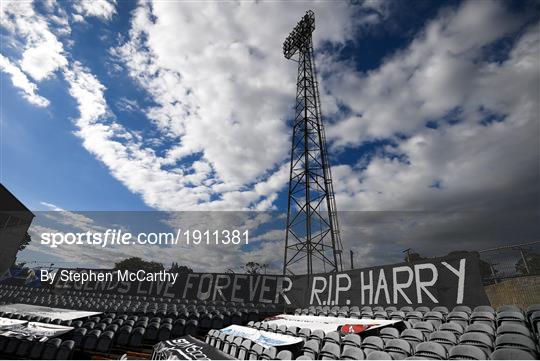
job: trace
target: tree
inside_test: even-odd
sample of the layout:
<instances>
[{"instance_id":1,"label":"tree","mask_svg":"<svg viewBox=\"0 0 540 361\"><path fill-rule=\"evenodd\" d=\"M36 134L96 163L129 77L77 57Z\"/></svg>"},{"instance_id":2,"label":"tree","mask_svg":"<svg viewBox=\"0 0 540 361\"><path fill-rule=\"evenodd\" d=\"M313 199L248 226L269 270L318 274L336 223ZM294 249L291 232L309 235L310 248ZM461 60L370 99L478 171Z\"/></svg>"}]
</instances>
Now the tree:
<instances>
[{"instance_id":1,"label":"tree","mask_svg":"<svg viewBox=\"0 0 540 361\"><path fill-rule=\"evenodd\" d=\"M169 269L170 272L176 272L182 274L194 273L192 272L194 271L190 268L186 266L182 265L177 265L179 264L175 262L174 261Z\"/></svg>"},{"instance_id":2,"label":"tree","mask_svg":"<svg viewBox=\"0 0 540 361\"><path fill-rule=\"evenodd\" d=\"M242 268L247 274L253 274L253 275L262 273L263 269L266 274L266 269L267 265L265 264L261 264L251 261L245 264Z\"/></svg>"},{"instance_id":3,"label":"tree","mask_svg":"<svg viewBox=\"0 0 540 361\"><path fill-rule=\"evenodd\" d=\"M414 252L412 252L407 255L406 254L405 260L408 262L414 262L419 261L427 259L426 258L422 256L418 253Z\"/></svg>"},{"instance_id":4,"label":"tree","mask_svg":"<svg viewBox=\"0 0 540 361\"><path fill-rule=\"evenodd\" d=\"M26 232L20 245L19 246L18 251L21 251L25 249L32 240L31 237L28 232Z\"/></svg>"},{"instance_id":5,"label":"tree","mask_svg":"<svg viewBox=\"0 0 540 361\"><path fill-rule=\"evenodd\" d=\"M489 263L479 258L479 270L482 277L488 276L492 276L491 268ZM429 260L429 257L422 256L418 253L414 252L409 252L409 254L405 256L405 262L413 262L425 260ZM463 257L470 253L472 253L468 251L463 250L453 251L448 253L445 257L454 257L456 258ZM479 256L478 252L472 252L477 254ZM494 270L496 274L498 270Z\"/></svg>"},{"instance_id":6,"label":"tree","mask_svg":"<svg viewBox=\"0 0 540 361\"><path fill-rule=\"evenodd\" d=\"M134 271L143 270L149 272L156 272L164 270L163 264L156 262L150 261L146 261L138 257L131 257L116 263L114 269L119 270L130 270Z\"/></svg>"},{"instance_id":7,"label":"tree","mask_svg":"<svg viewBox=\"0 0 540 361\"><path fill-rule=\"evenodd\" d=\"M527 263L527 267L526 268L522 256L516 263L515 267L517 272L524 275L531 274L540 274L540 254L535 252L525 252L525 259ZM526 271L528 267L528 272Z\"/></svg>"}]
</instances>

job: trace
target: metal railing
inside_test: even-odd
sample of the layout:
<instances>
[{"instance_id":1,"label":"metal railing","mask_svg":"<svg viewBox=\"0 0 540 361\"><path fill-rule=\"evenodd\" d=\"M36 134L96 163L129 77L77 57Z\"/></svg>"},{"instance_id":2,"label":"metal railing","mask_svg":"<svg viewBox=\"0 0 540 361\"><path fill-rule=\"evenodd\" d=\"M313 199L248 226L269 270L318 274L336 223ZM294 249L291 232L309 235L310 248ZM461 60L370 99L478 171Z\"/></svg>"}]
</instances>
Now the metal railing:
<instances>
[{"instance_id":1,"label":"metal railing","mask_svg":"<svg viewBox=\"0 0 540 361\"><path fill-rule=\"evenodd\" d=\"M540 275L540 241L536 241L526 243L496 247L478 251L480 258L480 270L484 284L492 284L501 282L508 279L519 277Z\"/></svg>"}]
</instances>

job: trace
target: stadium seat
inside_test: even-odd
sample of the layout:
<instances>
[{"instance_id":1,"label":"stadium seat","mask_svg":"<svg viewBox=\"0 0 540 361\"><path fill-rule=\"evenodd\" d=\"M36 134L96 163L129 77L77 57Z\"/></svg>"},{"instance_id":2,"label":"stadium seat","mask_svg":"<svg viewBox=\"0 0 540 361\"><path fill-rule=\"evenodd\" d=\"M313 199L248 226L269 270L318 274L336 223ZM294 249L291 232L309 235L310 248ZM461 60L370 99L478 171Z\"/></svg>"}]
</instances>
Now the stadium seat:
<instances>
[{"instance_id":1,"label":"stadium seat","mask_svg":"<svg viewBox=\"0 0 540 361\"><path fill-rule=\"evenodd\" d=\"M282 350L277 354L276 359L279 360L291 360L293 359L293 355L291 351L286 350Z\"/></svg>"},{"instance_id":2,"label":"stadium seat","mask_svg":"<svg viewBox=\"0 0 540 361\"><path fill-rule=\"evenodd\" d=\"M313 330L310 336L309 335L309 339L316 339L322 342L323 338L324 340L325 335L324 331L320 330Z\"/></svg>"},{"instance_id":3,"label":"stadium seat","mask_svg":"<svg viewBox=\"0 0 540 361\"><path fill-rule=\"evenodd\" d=\"M382 338L375 336L368 336L363 340L362 344L362 348L365 354L368 356L371 351L382 351L384 348L384 342Z\"/></svg>"},{"instance_id":4,"label":"stadium seat","mask_svg":"<svg viewBox=\"0 0 540 361\"><path fill-rule=\"evenodd\" d=\"M179 318L174 322L173 327L171 332L173 337L179 337L184 335L185 333L185 320L181 318Z\"/></svg>"},{"instance_id":5,"label":"stadium seat","mask_svg":"<svg viewBox=\"0 0 540 361\"><path fill-rule=\"evenodd\" d=\"M491 360L534 360L537 358L529 352L520 349L510 348L501 348L503 349L498 349L494 351L491 355Z\"/></svg>"},{"instance_id":6,"label":"stadium seat","mask_svg":"<svg viewBox=\"0 0 540 361\"><path fill-rule=\"evenodd\" d=\"M235 337L232 343L230 343L228 353L231 357L236 358L238 351L242 342L243 342L243 338L241 337Z\"/></svg>"},{"instance_id":7,"label":"stadium seat","mask_svg":"<svg viewBox=\"0 0 540 361\"><path fill-rule=\"evenodd\" d=\"M75 343L75 347L77 347L81 346L84 339L88 331L86 328L80 327L82 328L75 329L73 332L72 339L73 339Z\"/></svg>"},{"instance_id":8,"label":"stadium seat","mask_svg":"<svg viewBox=\"0 0 540 361\"><path fill-rule=\"evenodd\" d=\"M238 348L237 354L236 358L239 360L246 360L253 343L252 342L252 341L248 339L244 339L241 344Z\"/></svg>"},{"instance_id":9,"label":"stadium seat","mask_svg":"<svg viewBox=\"0 0 540 361\"><path fill-rule=\"evenodd\" d=\"M111 324L106 327L105 331L113 331L111 332L116 333L118 331L119 327L119 325L117 324Z\"/></svg>"},{"instance_id":10,"label":"stadium seat","mask_svg":"<svg viewBox=\"0 0 540 361\"><path fill-rule=\"evenodd\" d=\"M218 330L210 329L205 337L205 343L209 344L210 346L214 347L217 334L219 332Z\"/></svg>"},{"instance_id":11,"label":"stadium seat","mask_svg":"<svg viewBox=\"0 0 540 361\"><path fill-rule=\"evenodd\" d=\"M405 320L405 313L402 311L394 311L389 314L389 318L393 320Z\"/></svg>"},{"instance_id":12,"label":"stadium seat","mask_svg":"<svg viewBox=\"0 0 540 361\"><path fill-rule=\"evenodd\" d=\"M405 329L401 334L400 338L405 340L409 342L413 348L415 348L417 344L418 344L424 341L424 335L420 330L414 329Z\"/></svg>"},{"instance_id":13,"label":"stadium seat","mask_svg":"<svg viewBox=\"0 0 540 361\"><path fill-rule=\"evenodd\" d=\"M22 358L27 358L32 348L32 341L25 339L21 339L19 344L18 345L16 350L15 353L16 356Z\"/></svg>"},{"instance_id":14,"label":"stadium seat","mask_svg":"<svg viewBox=\"0 0 540 361\"><path fill-rule=\"evenodd\" d=\"M393 360L402 360L412 355L412 348L409 342L405 340L401 339L388 339L385 343L384 351L391 355Z\"/></svg>"},{"instance_id":15,"label":"stadium seat","mask_svg":"<svg viewBox=\"0 0 540 361\"><path fill-rule=\"evenodd\" d=\"M429 335L429 341L432 341L440 344L445 348L447 352L454 346L457 344L457 339L455 335L451 332L449 331L435 331Z\"/></svg>"},{"instance_id":16,"label":"stadium seat","mask_svg":"<svg viewBox=\"0 0 540 361\"><path fill-rule=\"evenodd\" d=\"M96 351L103 353L108 353L110 350L112 346L115 333L111 331L107 331L103 333L102 333L99 338L96 345Z\"/></svg>"},{"instance_id":17,"label":"stadium seat","mask_svg":"<svg viewBox=\"0 0 540 361\"><path fill-rule=\"evenodd\" d=\"M185 328L184 330L186 335L196 336L197 335L198 327L198 321L196 320L188 320L186 323Z\"/></svg>"},{"instance_id":18,"label":"stadium seat","mask_svg":"<svg viewBox=\"0 0 540 361\"><path fill-rule=\"evenodd\" d=\"M254 344L249 350L248 353L248 357L245 359L252 360L258 360L264 351L264 347L262 345L258 344Z\"/></svg>"},{"instance_id":19,"label":"stadium seat","mask_svg":"<svg viewBox=\"0 0 540 361\"><path fill-rule=\"evenodd\" d=\"M422 312L418 311L409 311L407 314L406 312L405 319L408 321L414 326L415 323L422 321L423 317L423 316Z\"/></svg>"},{"instance_id":20,"label":"stadium seat","mask_svg":"<svg viewBox=\"0 0 540 361\"><path fill-rule=\"evenodd\" d=\"M221 351L222 351L227 354L229 354L229 351L231 346L234 341L235 337L232 335L226 335L224 342L222 342L221 347Z\"/></svg>"},{"instance_id":21,"label":"stadium seat","mask_svg":"<svg viewBox=\"0 0 540 361\"><path fill-rule=\"evenodd\" d=\"M464 328L468 325L469 321L469 315L467 312L461 311L455 311L455 308L454 311L450 312L447 317L447 322L451 322L459 324Z\"/></svg>"},{"instance_id":22,"label":"stadium seat","mask_svg":"<svg viewBox=\"0 0 540 361\"><path fill-rule=\"evenodd\" d=\"M344 360L363 360L365 359L365 355L361 348L359 347L344 344L344 346L340 356L339 359Z\"/></svg>"},{"instance_id":23,"label":"stadium seat","mask_svg":"<svg viewBox=\"0 0 540 361\"><path fill-rule=\"evenodd\" d=\"M439 312L445 317L449 312L448 308L444 306L437 306L432 309L433 312Z\"/></svg>"},{"instance_id":24,"label":"stadium seat","mask_svg":"<svg viewBox=\"0 0 540 361\"><path fill-rule=\"evenodd\" d=\"M325 343L319 354L319 359L324 360L335 360L339 359L340 355L340 347L339 345L332 342L328 342L326 343Z\"/></svg>"},{"instance_id":25,"label":"stadium seat","mask_svg":"<svg viewBox=\"0 0 540 361\"><path fill-rule=\"evenodd\" d=\"M43 348L42 358L48 360L52 360L56 358L56 355L60 346L62 342L63 341L59 338L54 338L47 341L46 341L44 349Z\"/></svg>"},{"instance_id":26,"label":"stadium seat","mask_svg":"<svg viewBox=\"0 0 540 361\"><path fill-rule=\"evenodd\" d=\"M282 324L280 326L279 324L276 330L276 333L281 334L285 334L287 330L287 326Z\"/></svg>"},{"instance_id":27,"label":"stadium seat","mask_svg":"<svg viewBox=\"0 0 540 361\"><path fill-rule=\"evenodd\" d=\"M30 351L29 358L32 359L41 359L45 346L45 342L34 342L32 347Z\"/></svg>"},{"instance_id":28,"label":"stadium seat","mask_svg":"<svg viewBox=\"0 0 540 361\"><path fill-rule=\"evenodd\" d=\"M444 317L442 313L438 311L429 311L424 314L424 321L431 323L433 325L434 329L437 329L444 321Z\"/></svg>"},{"instance_id":29,"label":"stadium seat","mask_svg":"<svg viewBox=\"0 0 540 361\"><path fill-rule=\"evenodd\" d=\"M490 355L493 348L493 343L491 339L487 334L479 332L467 332L462 335L459 340L459 344L466 345L471 345L476 346L480 348L488 355Z\"/></svg>"},{"instance_id":30,"label":"stadium seat","mask_svg":"<svg viewBox=\"0 0 540 361\"><path fill-rule=\"evenodd\" d=\"M272 360L276 359L277 351L278 350L274 347L269 347L265 349L264 350L260 356L260 359L263 360Z\"/></svg>"},{"instance_id":31,"label":"stadium seat","mask_svg":"<svg viewBox=\"0 0 540 361\"><path fill-rule=\"evenodd\" d=\"M128 345L129 339L131 335L132 330L132 326L130 326L126 325L121 327L116 335L116 341L119 345L124 346Z\"/></svg>"},{"instance_id":32,"label":"stadium seat","mask_svg":"<svg viewBox=\"0 0 540 361\"><path fill-rule=\"evenodd\" d=\"M399 338L399 332L396 328L392 327L384 327L379 333L379 337L380 337L384 340Z\"/></svg>"},{"instance_id":33,"label":"stadium seat","mask_svg":"<svg viewBox=\"0 0 540 361\"><path fill-rule=\"evenodd\" d=\"M449 360L487 360L488 356L486 354L481 348L471 345L456 345L450 349L449 354Z\"/></svg>"},{"instance_id":34,"label":"stadium seat","mask_svg":"<svg viewBox=\"0 0 540 361\"><path fill-rule=\"evenodd\" d=\"M220 350L222 350L223 347L225 342L226 334L220 332L217 337L215 343L214 347Z\"/></svg>"},{"instance_id":35,"label":"stadium seat","mask_svg":"<svg viewBox=\"0 0 540 361\"><path fill-rule=\"evenodd\" d=\"M323 343L333 343L339 346L341 343L341 338L339 333L335 331L334 331L327 333L323 339Z\"/></svg>"},{"instance_id":36,"label":"stadium seat","mask_svg":"<svg viewBox=\"0 0 540 361\"><path fill-rule=\"evenodd\" d=\"M295 326L291 326L287 327L285 334L291 336L295 337L298 336L299 328Z\"/></svg>"},{"instance_id":37,"label":"stadium seat","mask_svg":"<svg viewBox=\"0 0 540 361\"><path fill-rule=\"evenodd\" d=\"M145 329L142 327L138 327L134 329L133 329L130 336L129 341L129 346L134 347L139 347L142 345L143 337L144 339Z\"/></svg>"},{"instance_id":38,"label":"stadium seat","mask_svg":"<svg viewBox=\"0 0 540 361\"><path fill-rule=\"evenodd\" d=\"M449 331L455 334L458 339L464 332L464 327L457 323L452 322L450 323L444 323L437 329L440 331Z\"/></svg>"},{"instance_id":39,"label":"stadium seat","mask_svg":"<svg viewBox=\"0 0 540 361\"><path fill-rule=\"evenodd\" d=\"M423 342L419 344L415 347L415 351L414 356L432 360L441 360L446 359L447 355L447 351L442 345L435 342L427 341L428 342Z\"/></svg>"},{"instance_id":40,"label":"stadium seat","mask_svg":"<svg viewBox=\"0 0 540 361\"><path fill-rule=\"evenodd\" d=\"M497 328L496 332L497 336L499 336L505 334L519 334L532 338L531 332L529 330L526 326L519 324L507 323L503 324Z\"/></svg>"},{"instance_id":41,"label":"stadium seat","mask_svg":"<svg viewBox=\"0 0 540 361\"><path fill-rule=\"evenodd\" d=\"M466 333L471 332L478 332L487 334L493 341L495 337L495 331L492 326L486 323L475 323L467 326L465 330Z\"/></svg>"},{"instance_id":42,"label":"stadium seat","mask_svg":"<svg viewBox=\"0 0 540 361\"><path fill-rule=\"evenodd\" d=\"M383 351L373 351L368 354L367 355L366 359L369 360L392 360L391 355Z\"/></svg>"},{"instance_id":43,"label":"stadium seat","mask_svg":"<svg viewBox=\"0 0 540 361\"><path fill-rule=\"evenodd\" d=\"M311 339L304 343L304 344L301 350L303 354L313 359L317 359L320 349L321 342L317 339Z\"/></svg>"},{"instance_id":44,"label":"stadium seat","mask_svg":"<svg viewBox=\"0 0 540 361\"><path fill-rule=\"evenodd\" d=\"M82 347L85 350L93 350L97 347L97 342L102 333L101 330L93 330L88 333L84 339Z\"/></svg>"},{"instance_id":45,"label":"stadium seat","mask_svg":"<svg viewBox=\"0 0 540 361\"><path fill-rule=\"evenodd\" d=\"M346 334L342 339L342 346L344 347L348 345L349 346L357 347L361 347L361 343L362 341L360 335L356 334Z\"/></svg>"},{"instance_id":46,"label":"stadium seat","mask_svg":"<svg viewBox=\"0 0 540 361\"><path fill-rule=\"evenodd\" d=\"M66 340L61 343L56 354L56 359L59 360L68 360L72 358L73 351L75 346L75 342L72 340Z\"/></svg>"},{"instance_id":47,"label":"stadium seat","mask_svg":"<svg viewBox=\"0 0 540 361\"><path fill-rule=\"evenodd\" d=\"M307 341L309 338L311 334L311 329L307 328L301 328L298 333L298 337L300 337L304 339L304 341Z\"/></svg>"},{"instance_id":48,"label":"stadium seat","mask_svg":"<svg viewBox=\"0 0 540 361\"><path fill-rule=\"evenodd\" d=\"M497 325L499 326L503 323L509 323L524 324L525 322L525 317L521 311L516 311L508 310L506 311L502 311L497 313L496 317Z\"/></svg>"},{"instance_id":49,"label":"stadium seat","mask_svg":"<svg viewBox=\"0 0 540 361\"><path fill-rule=\"evenodd\" d=\"M424 337L425 340L429 334L434 331L435 331L433 324L423 321L419 321L421 322L416 322L413 326L414 329L418 329L419 330L423 333Z\"/></svg>"},{"instance_id":50,"label":"stadium seat","mask_svg":"<svg viewBox=\"0 0 540 361\"><path fill-rule=\"evenodd\" d=\"M452 311L455 312L464 312L468 314L469 316L472 312L472 311L470 307L465 305L457 305L459 306L455 306Z\"/></svg>"},{"instance_id":51,"label":"stadium seat","mask_svg":"<svg viewBox=\"0 0 540 361\"><path fill-rule=\"evenodd\" d=\"M520 349L529 352L531 352L535 357L537 348L533 340L525 335L517 334L504 334L497 337L495 341L495 349L511 348L516 349Z\"/></svg>"},{"instance_id":52,"label":"stadium seat","mask_svg":"<svg viewBox=\"0 0 540 361\"><path fill-rule=\"evenodd\" d=\"M9 337L5 346L3 353L8 354L15 354L16 351L21 341L19 338L11 337Z\"/></svg>"}]
</instances>

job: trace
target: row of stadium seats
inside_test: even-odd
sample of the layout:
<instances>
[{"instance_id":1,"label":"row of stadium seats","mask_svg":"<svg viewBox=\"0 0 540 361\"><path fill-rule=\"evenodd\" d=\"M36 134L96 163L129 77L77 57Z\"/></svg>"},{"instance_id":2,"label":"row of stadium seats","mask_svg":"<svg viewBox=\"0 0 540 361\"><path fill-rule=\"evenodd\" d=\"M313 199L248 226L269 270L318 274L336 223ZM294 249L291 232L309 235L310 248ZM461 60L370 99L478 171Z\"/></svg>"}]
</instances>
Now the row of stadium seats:
<instances>
[{"instance_id":1,"label":"row of stadium seats","mask_svg":"<svg viewBox=\"0 0 540 361\"><path fill-rule=\"evenodd\" d=\"M540 310L540 305L533 305L529 307L525 313L518 307L513 305L501 306L496 310L489 306L478 306L473 309L467 306L460 305L453 308L451 312L445 306L437 306L431 309L428 307L422 306L415 309L409 306L400 307L399 311L396 307L374 307L366 306L362 307L354 306L334 306L330 308L329 306L320 306L303 309L296 308L295 315L305 315L372 319L396 319L412 321L421 320L426 320L443 321L449 318L469 320L479 320L496 322L510 316L523 319L525 316L529 316L533 313ZM518 313L521 315L514 315Z\"/></svg>"},{"instance_id":2,"label":"row of stadium seats","mask_svg":"<svg viewBox=\"0 0 540 361\"><path fill-rule=\"evenodd\" d=\"M124 312L131 312L152 313L164 315L185 311L196 311L202 313L214 310L240 310L257 313L264 317L276 313L276 305L264 303L244 303L217 301L204 301L142 296L120 295L107 293L64 290L60 291L47 288L33 288L0 284L0 304L15 303L22 303L40 305L51 307L86 310L90 311L111 312L117 311Z\"/></svg>"},{"instance_id":3,"label":"row of stadium seats","mask_svg":"<svg viewBox=\"0 0 540 361\"><path fill-rule=\"evenodd\" d=\"M436 331L430 323L420 322L400 332L394 327L383 327L377 336L368 336L364 340L357 334L342 335L337 331L326 333L320 330L311 331L308 327L301 329L263 322L249 323L248 326L270 332L300 337L305 341L300 353L295 355L302 359L456 359L484 360L489 359L535 359L538 355L538 347L535 342L533 333L523 324L505 320L496 330L487 324L477 323L469 325L464 329L460 323L451 321L440 325ZM212 330L207 335L206 342L228 353L234 357L246 357L246 359L265 359L286 356L269 355L272 351L267 350L265 354L257 353L258 347L253 350L247 348L249 342L221 333L217 330ZM240 356L231 354L243 348L247 349ZM231 347L231 342L242 346L235 348Z\"/></svg>"},{"instance_id":4,"label":"row of stadium seats","mask_svg":"<svg viewBox=\"0 0 540 361\"><path fill-rule=\"evenodd\" d=\"M10 358L37 359L51 360L52 359L65 360L72 359L75 345L73 340L63 340L60 338L56 338L50 339L45 342L30 341L25 339L21 339L13 337L6 337L0 336L0 356L4 355Z\"/></svg>"},{"instance_id":5,"label":"row of stadium seats","mask_svg":"<svg viewBox=\"0 0 540 361\"><path fill-rule=\"evenodd\" d=\"M74 330L66 334L66 338L73 341L74 348L84 351L107 353L114 347L137 348L153 346L157 342L188 335L194 336L205 333L212 325L219 329L224 327L222 315L215 315L213 319L208 319L162 318L158 316L147 316L110 313L102 316L94 316L81 320L74 320L62 321L57 319L53 320L48 318L7 313L0 313L0 317L5 317L15 319L25 319L32 321L71 326ZM16 352L16 348L10 347L8 354ZM237 319L239 325L242 319ZM0 349L0 353L7 352Z\"/></svg>"},{"instance_id":6,"label":"row of stadium seats","mask_svg":"<svg viewBox=\"0 0 540 361\"><path fill-rule=\"evenodd\" d=\"M385 327L376 335L364 337L355 334L341 335L337 332L325 333L319 330L301 329L260 321L266 317L277 313L275 306L222 302L202 302L134 296L130 299L109 293L101 300L97 292L67 291L57 294L50 290L0 285L0 303L24 303L64 308L70 308L62 305L72 303L84 306L71 308L105 312L101 315L70 321L0 312L1 317L72 326L74 330L57 338L42 342L0 337L0 355L9 358L87 358L92 354L117 355L129 350L147 350L159 341L178 338L184 335L204 336L209 329L206 341L232 356L241 359L287 359L295 357L302 359L413 359L417 358L446 359L528 359L538 357L538 336L540 332L540 304L524 310L512 305L500 307L496 310L487 305L472 309L466 306L458 306L450 311L444 307L421 307L415 308L336 306L311 307L294 313L324 316L342 316L371 319L383 318L401 321L405 328L401 332L395 327ZM218 330L231 324L246 325L259 329L303 338L302 348L297 350L264 349L248 340L220 337Z\"/></svg>"},{"instance_id":7,"label":"row of stadium seats","mask_svg":"<svg viewBox=\"0 0 540 361\"><path fill-rule=\"evenodd\" d=\"M46 294L52 292L60 292L64 295L69 296L74 296L95 297L109 299L121 299L137 301L160 302L166 302L172 300L186 304L198 304L220 306L255 306L255 303L242 303L229 301L211 300L199 300L177 299L173 299L166 297L158 297L142 295L134 295L115 293L94 292L75 290L62 290L44 287L39 288L4 284L0 284L0 291L7 291L24 292L20 295L27 295Z\"/></svg>"}]
</instances>

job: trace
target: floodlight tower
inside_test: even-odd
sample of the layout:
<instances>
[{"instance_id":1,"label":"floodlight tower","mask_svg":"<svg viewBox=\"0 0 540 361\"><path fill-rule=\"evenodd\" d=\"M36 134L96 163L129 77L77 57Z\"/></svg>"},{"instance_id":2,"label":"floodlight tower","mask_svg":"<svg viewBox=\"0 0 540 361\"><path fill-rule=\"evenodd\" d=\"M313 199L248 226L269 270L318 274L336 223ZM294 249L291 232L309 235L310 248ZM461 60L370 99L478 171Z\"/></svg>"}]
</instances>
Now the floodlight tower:
<instances>
[{"instance_id":1,"label":"floodlight tower","mask_svg":"<svg viewBox=\"0 0 540 361\"><path fill-rule=\"evenodd\" d=\"M295 60L298 65L295 117L293 127L289 186L285 252L283 274L294 274L293 268L303 272L303 267L298 267L298 262L306 262L306 273L310 275L317 271L333 272L342 270L341 255L341 243L330 166L326 149L326 141L320 106L320 100L313 52L312 35L315 28L315 14L310 10L304 15L284 42L283 49L285 58Z\"/></svg>"}]
</instances>

